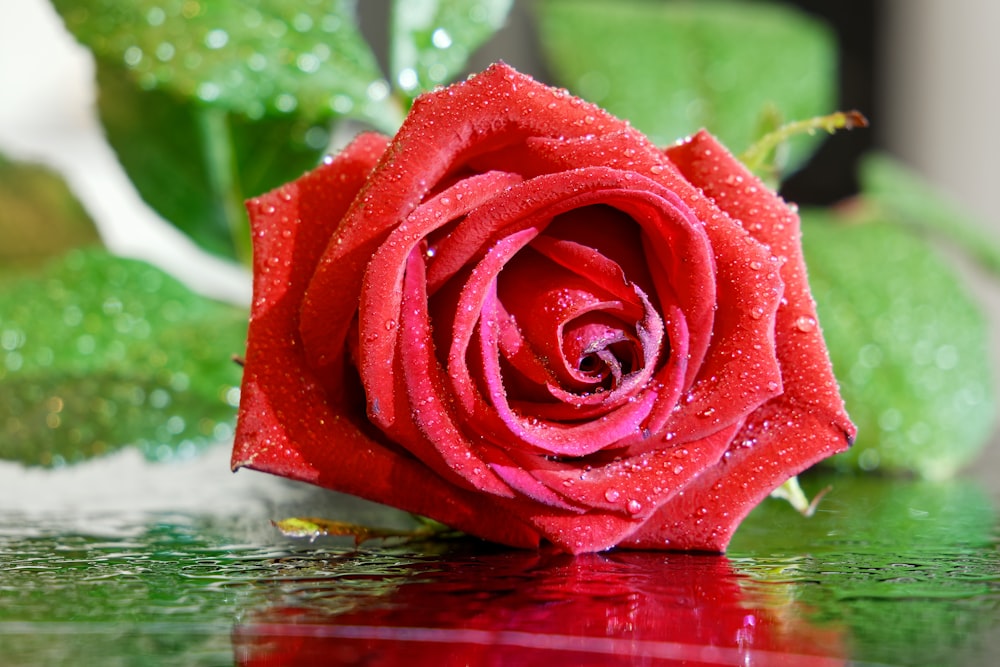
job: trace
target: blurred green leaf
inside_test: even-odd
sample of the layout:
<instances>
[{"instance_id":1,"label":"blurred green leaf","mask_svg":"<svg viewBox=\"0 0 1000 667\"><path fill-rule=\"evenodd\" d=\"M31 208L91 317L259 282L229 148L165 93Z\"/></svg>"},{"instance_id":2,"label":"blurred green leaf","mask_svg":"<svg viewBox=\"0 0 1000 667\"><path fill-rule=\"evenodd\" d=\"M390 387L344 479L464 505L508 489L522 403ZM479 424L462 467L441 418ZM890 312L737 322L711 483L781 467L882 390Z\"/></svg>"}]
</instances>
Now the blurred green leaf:
<instances>
[{"instance_id":1,"label":"blurred green leaf","mask_svg":"<svg viewBox=\"0 0 1000 667\"><path fill-rule=\"evenodd\" d=\"M422 92L449 81L462 71L471 53L503 26L514 0L394 0L392 9L391 40L391 72L395 84L411 98Z\"/></svg>"},{"instance_id":2,"label":"blurred green leaf","mask_svg":"<svg viewBox=\"0 0 1000 667\"><path fill-rule=\"evenodd\" d=\"M858 440L850 450L829 461L840 468L878 469L889 473L912 472L930 479L945 479L973 458L984 445L993 425L995 404L989 366L986 327L983 316L949 266L921 239L898 226L880 221L846 224L827 211L807 210L803 212L803 240L810 281L835 370L849 413L858 426Z\"/></svg>"},{"instance_id":3,"label":"blurred green leaf","mask_svg":"<svg viewBox=\"0 0 1000 667\"><path fill-rule=\"evenodd\" d=\"M217 108L197 104L159 90L143 91L121 76L117 68L100 62L98 68L99 95L98 108L109 140L141 196L164 217L209 252L226 257L236 257L248 263L250 255L250 237L243 199L265 192L296 177L317 164L328 142L327 129L295 116L267 117L255 120Z\"/></svg>"},{"instance_id":4,"label":"blurred green leaf","mask_svg":"<svg viewBox=\"0 0 1000 667\"><path fill-rule=\"evenodd\" d=\"M352 1L327 2L284 0L185 2L178 0L53 0L71 32L97 55L100 118L121 162L145 200L163 216L212 253L250 263L249 229L242 201L295 178L316 164L329 143L328 123L334 118L353 117L390 132L396 130L402 114L358 29Z\"/></svg>"},{"instance_id":5,"label":"blurred green leaf","mask_svg":"<svg viewBox=\"0 0 1000 667\"><path fill-rule=\"evenodd\" d=\"M926 228L953 242L971 257L996 275L1000 275L1000 246L997 239L987 235L967 211L962 210L960 205L947 199L912 170L885 154L872 153L865 156L859 167L861 186L866 200L878 206L881 213L900 223Z\"/></svg>"},{"instance_id":6,"label":"blurred green leaf","mask_svg":"<svg viewBox=\"0 0 1000 667\"><path fill-rule=\"evenodd\" d=\"M353 1L345 0L215 0L208 2L174 0L52 0L71 32L101 60L120 68L120 73L144 90L157 90L257 119L270 115L295 114L313 121L339 115L357 118L385 129L396 129L398 118L372 52L358 30Z\"/></svg>"},{"instance_id":7,"label":"blurred green leaf","mask_svg":"<svg viewBox=\"0 0 1000 667\"><path fill-rule=\"evenodd\" d=\"M835 105L836 46L831 33L823 24L788 7L762 2L645 2L633 0L542 0L538 5L539 27L547 59L558 80L573 92L628 120L662 146L705 127L737 153L749 147L760 135L762 127L830 113ZM817 145L818 137L803 136L790 141L789 166L800 164Z\"/></svg>"},{"instance_id":8,"label":"blurred green leaf","mask_svg":"<svg viewBox=\"0 0 1000 667\"><path fill-rule=\"evenodd\" d=\"M200 297L156 268L138 261L114 257L101 250L73 251L38 274L0 283L0 458L45 465L77 461L131 444L139 445L149 456L160 459L189 454L202 446L230 435L241 372L231 359L245 348L246 311Z\"/></svg>"},{"instance_id":9,"label":"blurred green leaf","mask_svg":"<svg viewBox=\"0 0 1000 667\"><path fill-rule=\"evenodd\" d=\"M73 248L100 244L100 237L93 222L60 177L40 165L9 162L0 154L0 270L5 272L36 266L48 259L60 255Z\"/></svg>"}]
</instances>

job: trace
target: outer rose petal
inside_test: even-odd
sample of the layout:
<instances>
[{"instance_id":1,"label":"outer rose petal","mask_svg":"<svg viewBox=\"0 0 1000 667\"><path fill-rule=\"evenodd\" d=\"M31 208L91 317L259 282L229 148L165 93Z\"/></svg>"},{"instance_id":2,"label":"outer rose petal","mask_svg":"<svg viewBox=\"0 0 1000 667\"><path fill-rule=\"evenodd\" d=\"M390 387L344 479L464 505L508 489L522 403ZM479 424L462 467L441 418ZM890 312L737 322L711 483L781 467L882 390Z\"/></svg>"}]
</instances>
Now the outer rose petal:
<instances>
[{"instance_id":1,"label":"outer rose petal","mask_svg":"<svg viewBox=\"0 0 1000 667\"><path fill-rule=\"evenodd\" d=\"M453 526L511 545L537 546L538 533L509 515L489 526L484 518L501 514L489 496L446 485L423 464L375 435L375 431L364 423L364 410L359 397L331 394L321 384L305 358L297 329L301 299L324 245L386 145L386 140L376 135L362 135L331 162L295 182L248 203L254 235L254 295L238 424L232 462L233 468L247 467L323 486L434 517Z\"/></svg>"},{"instance_id":2,"label":"outer rose petal","mask_svg":"<svg viewBox=\"0 0 1000 667\"><path fill-rule=\"evenodd\" d=\"M722 462L699 477L678 500L666 505L627 543L632 546L724 550L741 519L777 486L820 460L848 448L856 432L844 409L817 319L800 245L800 223L796 214L705 131L666 152L683 174L734 218L741 221L754 237L770 246L777 257L785 259L780 272L786 286L784 300L778 310L775 335L784 391L752 414Z\"/></svg>"}]
</instances>

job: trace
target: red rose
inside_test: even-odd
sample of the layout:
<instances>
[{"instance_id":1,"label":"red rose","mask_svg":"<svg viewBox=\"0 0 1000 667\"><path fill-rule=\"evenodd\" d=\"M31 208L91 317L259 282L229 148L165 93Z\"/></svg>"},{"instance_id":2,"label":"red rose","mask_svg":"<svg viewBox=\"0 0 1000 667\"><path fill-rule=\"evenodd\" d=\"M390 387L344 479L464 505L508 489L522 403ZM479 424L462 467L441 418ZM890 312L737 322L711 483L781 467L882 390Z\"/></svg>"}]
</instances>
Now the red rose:
<instances>
[{"instance_id":1,"label":"red rose","mask_svg":"<svg viewBox=\"0 0 1000 667\"><path fill-rule=\"evenodd\" d=\"M233 463L350 493L429 517L485 539L531 547L543 537L574 554L616 546L723 551L738 523L752 507L787 478L849 445L854 433L837 390L807 284L796 215L706 132L662 152L626 123L562 91L548 88L502 64L459 84L420 97L395 138L363 134L335 158L289 185L249 202L254 238L254 297Z\"/></svg>"}]
</instances>

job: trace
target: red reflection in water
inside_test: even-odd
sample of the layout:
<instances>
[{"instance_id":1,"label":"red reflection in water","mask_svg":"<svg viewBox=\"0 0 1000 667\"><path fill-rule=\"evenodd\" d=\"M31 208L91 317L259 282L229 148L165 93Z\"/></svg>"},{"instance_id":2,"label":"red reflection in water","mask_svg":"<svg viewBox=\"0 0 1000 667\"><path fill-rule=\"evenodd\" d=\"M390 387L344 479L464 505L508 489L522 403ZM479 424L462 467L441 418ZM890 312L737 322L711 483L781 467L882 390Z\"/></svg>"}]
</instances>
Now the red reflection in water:
<instances>
[{"instance_id":1,"label":"red reflection in water","mask_svg":"<svg viewBox=\"0 0 1000 667\"><path fill-rule=\"evenodd\" d=\"M233 632L238 663L247 667L286 665L530 666L707 665L786 665L823 667L844 664L842 640L836 629L811 627L801 616L802 610L778 591L755 603L739 585L740 577L723 556L629 552L576 556L546 553L509 552L421 564L398 578L398 586L388 590L380 578L380 593L353 592L343 581L331 585L326 597L311 588L302 605L275 606L254 614ZM315 604L319 598L336 604Z\"/></svg>"}]
</instances>

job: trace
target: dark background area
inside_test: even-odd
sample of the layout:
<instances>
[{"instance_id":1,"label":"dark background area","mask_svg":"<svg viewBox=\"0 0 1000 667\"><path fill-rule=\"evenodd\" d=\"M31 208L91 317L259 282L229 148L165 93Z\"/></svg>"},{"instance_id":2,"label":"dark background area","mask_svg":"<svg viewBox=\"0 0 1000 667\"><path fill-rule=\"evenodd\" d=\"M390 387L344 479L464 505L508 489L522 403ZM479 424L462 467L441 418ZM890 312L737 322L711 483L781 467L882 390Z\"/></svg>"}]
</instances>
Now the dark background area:
<instances>
[{"instance_id":1,"label":"dark background area","mask_svg":"<svg viewBox=\"0 0 1000 667\"><path fill-rule=\"evenodd\" d=\"M879 119L875 90L879 74L877 62L877 39L882 17L882 3L875 0L842 0L835 2L816 0L800 0L787 3L795 5L828 23L836 33L839 46L840 87L839 110L859 110L869 119L870 128L839 133L835 141L826 141L808 164L784 183L781 193L789 200L804 204L826 205L855 193L858 187L855 175L855 168L858 158L877 143Z\"/></svg>"}]
</instances>

